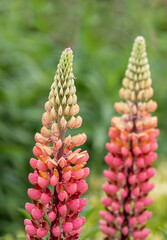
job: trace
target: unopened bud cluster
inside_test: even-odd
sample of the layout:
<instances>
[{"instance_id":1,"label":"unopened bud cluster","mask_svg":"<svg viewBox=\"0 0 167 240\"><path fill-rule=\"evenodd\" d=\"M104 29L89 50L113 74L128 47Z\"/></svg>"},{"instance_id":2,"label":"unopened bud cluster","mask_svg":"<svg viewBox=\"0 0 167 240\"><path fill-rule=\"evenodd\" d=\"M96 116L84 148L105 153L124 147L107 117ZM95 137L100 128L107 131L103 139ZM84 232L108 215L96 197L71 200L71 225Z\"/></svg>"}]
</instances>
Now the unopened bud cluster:
<instances>
[{"instance_id":1,"label":"unopened bud cluster","mask_svg":"<svg viewBox=\"0 0 167 240\"><path fill-rule=\"evenodd\" d=\"M135 41L132 51L131 56L129 59L129 63L127 69L125 73L125 77L122 82L123 84L123 88L121 88L119 93L121 98L127 99L127 103L119 102L121 103L116 103L115 107L118 112L121 113L127 113L129 114L132 109L135 114L137 110L142 112L144 111L149 112L153 112L155 111L157 106L156 102L152 101L152 100L146 103L147 102L141 102L141 100L146 100L152 97L153 95L153 90L151 86L152 82L150 70L150 65L149 67L146 51L145 41L143 37L138 37Z\"/></svg>"},{"instance_id":2,"label":"unopened bud cluster","mask_svg":"<svg viewBox=\"0 0 167 240\"><path fill-rule=\"evenodd\" d=\"M123 81L124 88L120 89L120 96L126 100L126 102L116 103L115 106L116 111L123 114L121 117L113 117L111 121L111 126L109 130L109 134L110 142L106 144L106 147L109 152L105 158L105 161L109 167L109 169L104 171L103 173L107 181L102 187L107 196L102 199L105 210L100 212L102 219L100 222L100 228L104 235L104 239L109 240L145 239L151 231L144 228L147 221L152 215L152 213L146 209L153 201L152 197L148 196L149 192L154 188L154 184L149 181L155 174L155 169L151 167L152 163L156 160L157 155L154 151L158 148L156 139L159 134L159 130L156 129L157 123L157 118L151 115L149 112L154 112L157 106L156 102L151 100L147 102L141 101L149 99L153 95L153 91L151 87L151 81L149 67L145 49L145 42L143 37L137 37L134 44L131 56L129 60L128 68L125 74L126 75Z\"/></svg>"},{"instance_id":3,"label":"unopened bud cluster","mask_svg":"<svg viewBox=\"0 0 167 240\"><path fill-rule=\"evenodd\" d=\"M82 125L82 118L79 116L75 117L73 116L79 112L79 107L77 103L76 91L74 83L74 78L72 66L73 54L71 49L66 49L62 54L50 93L48 102L45 105L46 112L43 114L42 121L43 126L40 133L36 133L35 137L36 143L33 152L36 158L30 158L30 164L34 171L35 172L29 174L29 181L35 187L28 189L28 195L32 201L31 203L26 203L25 208L31 216L31 219L25 219L25 230L27 233L27 239L33 240L44 239L45 235L49 240L59 240L63 239L72 240L78 239L82 230L82 226L85 222L85 217L79 217L79 214L83 209L86 203L86 199L79 197L87 191L88 186L84 179L89 175L89 168L85 166L89 157L87 151L83 151L79 148L72 152L72 147L77 147L85 143L86 139L86 135L84 133L73 136L69 135L65 137L65 132L67 129L78 128Z\"/></svg>"}]
</instances>

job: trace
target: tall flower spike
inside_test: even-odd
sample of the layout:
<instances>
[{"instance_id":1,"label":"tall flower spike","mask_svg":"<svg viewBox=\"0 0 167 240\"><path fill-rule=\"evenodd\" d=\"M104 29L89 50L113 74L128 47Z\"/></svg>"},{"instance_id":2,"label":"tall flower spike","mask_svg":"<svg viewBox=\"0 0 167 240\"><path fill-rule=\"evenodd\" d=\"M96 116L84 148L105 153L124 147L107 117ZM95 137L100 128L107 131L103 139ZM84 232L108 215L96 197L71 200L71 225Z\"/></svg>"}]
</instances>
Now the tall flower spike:
<instances>
[{"instance_id":1,"label":"tall flower spike","mask_svg":"<svg viewBox=\"0 0 167 240\"><path fill-rule=\"evenodd\" d=\"M100 211L100 216L104 219L100 221L100 228L104 235L106 240L114 240L145 239L151 231L149 229L145 229L145 225L148 219L152 216L151 212L146 210L146 207L150 205L153 201L153 197L148 197L148 193L153 189L154 184L149 182L149 179L154 176L156 170L150 166L157 159L157 154L154 152L157 148L157 143L156 138L159 134L159 130L155 128L157 125L157 117L151 116L150 112L155 112L157 105L153 100L146 101L153 96L153 90L150 85L152 81L150 75L149 66L145 49L145 41L143 37L137 37L134 43L131 55L125 77L123 80L123 87L120 91L120 97L124 98L126 102L115 103L115 110L123 115L120 117L113 117L111 121L112 126L109 130L109 134L110 142L106 144L106 147L109 152L105 158L105 162L109 165L109 170L104 170L103 174L107 178L107 182L102 187L107 196L102 199L102 203L105 207L105 211Z\"/></svg>"},{"instance_id":2,"label":"tall flower spike","mask_svg":"<svg viewBox=\"0 0 167 240\"><path fill-rule=\"evenodd\" d=\"M35 134L36 145L33 149L33 152L36 158L30 158L30 166L34 169L34 173L30 173L28 178L30 182L35 187L28 189L28 195L33 201L33 203L26 203L25 208L31 215L31 220L25 219L25 230L27 233L27 239L34 240L41 239L45 236L51 236L46 239L55 240L65 239L67 240L78 239L82 230L82 226L85 222L85 217L79 217L79 214L83 209L86 203L86 198L80 198L80 196L86 192L88 187L84 179L89 175L89 168L85 166L89 157L87 151L83 151L79 148L72 152L73 147L77 147L85 143L86 139L86 135L84 133L73 136L69 135L65 136L66 130L80 127L82 123L82 119L79 115L76 117L73 116L79 112L79 107L77 104L76 89L74 83L74 78L72 66L73 58L72 50L68 47L62 54L51 89L48 100L45 105L46 112L43 114L42 121L43 126L40 133ZM49 221L46 221L47 217Z\"/></svg>"}]
</instances>

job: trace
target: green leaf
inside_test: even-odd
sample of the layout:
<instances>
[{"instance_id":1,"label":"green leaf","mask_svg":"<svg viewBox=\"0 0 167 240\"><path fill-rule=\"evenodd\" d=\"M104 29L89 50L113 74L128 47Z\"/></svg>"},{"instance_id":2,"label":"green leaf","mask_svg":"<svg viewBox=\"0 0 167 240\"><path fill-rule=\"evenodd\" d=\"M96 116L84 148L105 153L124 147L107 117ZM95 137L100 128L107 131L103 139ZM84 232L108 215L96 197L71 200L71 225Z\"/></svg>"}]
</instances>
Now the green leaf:
<instances>
[{"instance_id":1,"label":"green leaf","mask_svg":"<svg viewBox=\"0 0 167 240\"><path fill-rule=\"evenodd\" d=\"M165 240L167 240L167 234L164 230L159 228L160 231L163 235Z\"/></svg>"},{"instance_id":2,"label":"green leaf","mask_svg":"<svg viewBox=\"0 0 167 240\"><path fill-rule=\"evenodd\" d=\"M95 226L91 229L90 230L86 230L86 233L82 236L81 236L80 240L84 240L89 238L90 236L92 240L92 237L96 235L99 231L99 225L97 225Z\"/></svg>"},{"instance_id":3,"label":"green leaf","mask_svg":"<svg viewBox=\"0 0 167 240\"><path fill-rule=\"evenodd\" d=\"M17 239L22 240L26 240L28 238L24 235L17 235Z\"/></svg>"},{"instance_id":4,"label":"green leaf","mask_svg":"<svg viewBox=\"0 0 167 240\"><path fill-rule=\"evenodd\" d=\"M96 210L96 208L92 208L88 210L85 215L85 218L88 220L91 215L92 217L92 215Z\"/></svg>"},{"instance_id":5,"label":"green leaf","mask_svg":"<svg viewBox=\"0 0 167 240\"><path fill-rule=\"evenodd\" d=\"M25 218L30 219L31 217L31 216L25 209L19 208L18 210Z\"/></svg>"}]
</instances>

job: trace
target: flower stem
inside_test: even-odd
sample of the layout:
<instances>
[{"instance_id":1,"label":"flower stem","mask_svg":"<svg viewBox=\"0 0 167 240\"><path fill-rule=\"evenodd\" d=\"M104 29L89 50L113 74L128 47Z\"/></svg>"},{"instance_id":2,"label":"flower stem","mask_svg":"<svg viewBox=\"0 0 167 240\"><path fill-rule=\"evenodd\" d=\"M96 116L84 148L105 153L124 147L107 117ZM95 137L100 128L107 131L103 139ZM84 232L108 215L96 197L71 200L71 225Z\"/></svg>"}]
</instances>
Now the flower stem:
<instances>
[{"instance_id":1,"label":"flower stem","mask_svg":"<svg viewBox=\"0 0 167 240\"><path fill-rule=\"evenodd\" d=\"M59 220L59 218L58 205L60 201L58 197L57 191L56 190L56 186L54 187L53 200L53 206L55 206L57 210L56 213L57 211L57 216L55 220L51 223L50 236L50 240L59 240L60 238L60 236L56 237L53 235L52 230L52 229L55 224L60 225ZM62 142L62 145L57 154L57 159L60 159L64 154L64 138L65 132L60 130L60 138ZM58 164L57 170L59 174L59 182L62 182L62 169Z\"/></svg>"}]
</instances>

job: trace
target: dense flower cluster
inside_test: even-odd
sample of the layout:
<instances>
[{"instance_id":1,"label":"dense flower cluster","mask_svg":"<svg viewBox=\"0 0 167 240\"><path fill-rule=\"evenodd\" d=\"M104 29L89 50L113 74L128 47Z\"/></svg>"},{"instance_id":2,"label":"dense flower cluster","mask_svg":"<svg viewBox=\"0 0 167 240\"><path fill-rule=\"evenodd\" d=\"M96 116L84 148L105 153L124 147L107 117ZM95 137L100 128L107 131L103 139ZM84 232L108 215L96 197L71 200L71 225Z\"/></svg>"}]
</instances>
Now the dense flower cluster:
<instances>
[{"instance_id":1,"label":"dense flower cluster","mask_svg":"<svg viewBox=\"0 0 167 240\"><path fill-rule=\"evenodd\" d=\"M112 126L109 130L109 134L110 142L106 144L106 147L109 152L105 158L105 162L109 165L109 170L104 170L103 174L107 178L107 182L102 187L107 196L102 199L102 203L105 207L105 211L100 211L100 215L103 220L100 220L100 229L104 234L104 239L109 240L145 239L151 231L149 229L145 229L145 225L148 219L152 216L152 213L145 208L153 202L153 198L148 196L148 193L154 188L154 184L148 181L155 175L155 169L150 166L157 159L157 154L154 152L157 148L157 143L156 138L159 134L159 130L155 128L157 125L157 117L151 116L150 112L154 112L158 105L152 100L146 101L153 96L153 90L151 86L152 81L150 75L148 60L146 55L145 46L145 42L143 37L137 37L134 43L132 51L125 77L123 80L123 87L120 91L120 97L124 98L127 102L120 102L115 104L115 110L123 115L120 117L113 117L111 121Z\"/></svg>"},{"instance_id":2,"label":"dense flower cluster","mask_svg":"<svg viewBox=\"0 0 167 240\"><path fill-rule=\"evenodd\" d=\"M73 136L69 135L65 136L66 129L72 129L79 128L82 123L82 118L79 116L75 117L73 116L79 112L79 107L77 104L76 89L74 83L74 77L72 68L73 54L71 49L66 49L62 54L51 89L48 102L45 105L46 112L43 114L42 121L43 126L40 133L36 133L35 137L36 143L33 152L36 158L30 158L30 164L34 171L35 172L29 174L29 182L35 186L32 188L28 189L28 195L33 201L33 203L26 203L25 208L31 215L32 219L25 219L25 230L27 233L27 239L34 240L41 239L46 236L51 240L59 240L63 239L72 240L78 239L79 235L82 231L81 227L85 222L85 217L79 217L79 214L83 209L86 203L86 199L79 197L87 191L88 186L84 179L89 175L89 168L85 166L89 157L87 151L83 151L79 148L72 152L72 147L77 147L85 143L86 139L86 135L84 133Z\"/></svg>"}]
</instances>

